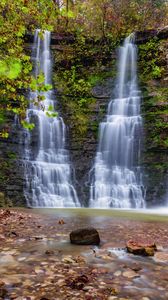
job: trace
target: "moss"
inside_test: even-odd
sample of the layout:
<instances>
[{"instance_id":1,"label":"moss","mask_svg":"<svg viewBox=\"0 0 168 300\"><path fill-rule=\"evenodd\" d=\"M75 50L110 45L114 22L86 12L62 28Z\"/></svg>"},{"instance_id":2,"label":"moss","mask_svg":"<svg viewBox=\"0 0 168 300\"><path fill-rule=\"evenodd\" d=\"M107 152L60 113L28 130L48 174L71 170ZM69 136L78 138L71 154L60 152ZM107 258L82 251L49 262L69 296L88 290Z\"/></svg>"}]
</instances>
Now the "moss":
<instances>
[{"instance_id":1,"label":"moss","mask_svg":"<svg viewBox=\"0 0 168 300\"><path fill-rule=\"evenodd\" d=\"M146 137L145 140L145 149L157 149L168 150L168 111L167 107L168 95L168 88L165 84L165 79L167 71L166 68L167 64L166 60L167 50L167 45L165 41L160 41L157 39L152 39L145 44L139 46L139 61L140 81L142 86L146 88L143 91L144 100L143 102L142 111L144 118L144 125Z\"/></svg>"},{"instance_id":2,"label":"moss","mask_svg":"<svg viewBox=\"0 0 168 300\"><path fill-rule=\"evenodd\" d=\"M74 134L84 137L91 125L91 128L96 131L98 126L92 126L90 120L91 114L96 104L96 100L92 95L92 90L97 84L105 79L114 75L114 60L107 59L111 53L111 48L114 46L104 45L100 45L96 43L90 44L86 44L85 38L80 39L79 37L73 45L69 46L62 45L62 53L55 53L54 56L56 71L54 74L54 83L61 97L61 103L64 111L70 117L67 121L68 125L73 125Z\"/></svg>"},{"instance_id":3,"label":"moss","mask_svg":"<svg viewBox=\"0 0 168 300\"><path fill-rule=\"evenodd\" d=\"M160 65L161 57L161 50L160 44L161 42L156 38L152 38L146 43L139 46L139 64L142 71L140 75L140 78L141 82L147 82L148 80L161 78L164 72L164 68Z\"/></svg>"}]
</instances>

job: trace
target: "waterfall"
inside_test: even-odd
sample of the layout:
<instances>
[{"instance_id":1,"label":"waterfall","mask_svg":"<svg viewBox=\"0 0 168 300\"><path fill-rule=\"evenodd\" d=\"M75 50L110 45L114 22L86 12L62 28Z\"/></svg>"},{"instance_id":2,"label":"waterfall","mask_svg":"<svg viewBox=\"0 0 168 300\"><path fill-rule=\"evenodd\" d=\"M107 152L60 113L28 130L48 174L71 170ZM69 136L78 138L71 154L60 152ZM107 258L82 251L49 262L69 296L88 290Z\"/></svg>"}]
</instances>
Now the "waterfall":
<instances>
[{"instance_id":1,"label":"waterfall","mask_svg":"<svg viewBox=\"0 0 168 300\"><path fill-rule=\"evenodd\" d=\"M137 51L132 39L132 36L125 39L124 44L120 49L119 60L118 76L114 93L115 95L108 105L108 110L106 120L100 124L99 133L99 143L94 166L90 194L90 207L105 207L128 208L140 208L145 206L144 195L144 190L141 179L141 171L138 165L140 150L140 139L142 132L142 119L140 113L141 94L137 82Z\"/></svg>"},{"instance_id":2,"label":"waterfall","mask_svg":"<svg viewBox=\"0 0 168 300\"><path fill-rule=\"evenodd\" d=\"M54 98L54 94L53 90L49 90L49 91L41 93L37 91L30 91L29 96L30 104L27 110L27 122L29 123L34 122L36 125L32 132L25 129L25 172L26 186L24 191L28 206L39 207L73 207L80 206L75 189L71 183L71 167L69 163L69 159L68 152L65 148L65 139L66 129L62 118L58 116L54 117L53 114L50 118L47 115L53 106L54 110L56 102ZM36 29L34 37L34 41L32 51L32 60L34 67L33 72L36 79L41 72L43 72L45 80L45 85L51 84L52 64L50 50L50 32L44 30L42 40L39 36L43 33ZM36 104L39 96L43 96L44 100L40 102L40 105Z\"/></svg>"}]
</instances>

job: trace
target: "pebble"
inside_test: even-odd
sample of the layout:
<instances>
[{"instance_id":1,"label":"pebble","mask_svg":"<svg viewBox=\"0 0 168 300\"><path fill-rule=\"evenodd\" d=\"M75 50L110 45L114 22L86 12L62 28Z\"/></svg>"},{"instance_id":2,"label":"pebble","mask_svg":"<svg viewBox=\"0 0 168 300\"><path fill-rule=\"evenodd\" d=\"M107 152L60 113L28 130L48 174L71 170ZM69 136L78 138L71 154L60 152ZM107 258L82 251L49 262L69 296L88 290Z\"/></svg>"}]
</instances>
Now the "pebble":
<instances>
[{"instance_id":1,"label":"pebble","mask_svg":"<svg viewBox=\"0 0 168 300\"><path fill-rule=\"evenodd\" d=\"M85 286L83 289L83 291L88 291L94 288L91 286Z\"/></svg>"},{"instance_id":2,"label":"pebble","mask_svg":"<svg viewBox=\"0 0 168 300\"><path fill-rule=\"evenodd\" d=\"M106 285L106 283L101 281L100 284L102 285Z\"/></svg>"},{"instance_id":3,"label":"pebble","mask_svg":"<svg viewBox=\"0 0 168 300\"><path fill-rule=\"evenodd\" d=\"M5 239L5 236L1 234L0 235L0 239L3 240Z\"/></svg>"},{"instance_id":4,"label":"pebble","mask_svg":"<svg viewBox=\"0 0 168 300\"><path fill-rule=\"evenodd\" d=\"M63 263L67 263L72 264L76 262L69 256L67 256L65 257L61 260Z\"/></svg>"},{"instance_id":5,"label":"pebble","mask_svg":"<svg viewBox=\"0 0 168 300\"><path fill-rule=\"evenodd\" d=\"M117 277L121 275L121 271L116 271L114 274L114 276L118 276Z\"/></svg>"},{"instance_id":6,"label":"pebble","mask_svg":"<svg viewBox=\"0 0 168 300\"><path fill-rule=\"evenodd\" d=\"M25 257L22 257L18 258L18 261L23 261L27 258Z\"/></svg>"},{"instance_id":7,"label":"pebble","mask_svg":"<svg viewBox=\"0 0 168 300\"><path fill-rule=\"evenodd\" d=\"M37 274L44 273L44 270L40 269L39 267L35 267L35 273Z\"/></svg>"},{"instance_id":8,"label":"pebble","mask_svg":"<svg viewBox=\"0 0 168 300\"><path fill-rule=\"evenodd\" d=\"M62 286L65 284L65 280L63 279L59 279L56 284L61 287Z\"/></svg>"},{"instance_id":9,"label":"pebble","mask_svg":"<svg viewBox=\"0 0 168 300\"><path fill-rule=\"evenodd\" d=\"M139 275L135 272L133 270L129 270L124 272L123 271L123 276L129 278L140 277L140 275Z\"/></svg>"}]
</instances>

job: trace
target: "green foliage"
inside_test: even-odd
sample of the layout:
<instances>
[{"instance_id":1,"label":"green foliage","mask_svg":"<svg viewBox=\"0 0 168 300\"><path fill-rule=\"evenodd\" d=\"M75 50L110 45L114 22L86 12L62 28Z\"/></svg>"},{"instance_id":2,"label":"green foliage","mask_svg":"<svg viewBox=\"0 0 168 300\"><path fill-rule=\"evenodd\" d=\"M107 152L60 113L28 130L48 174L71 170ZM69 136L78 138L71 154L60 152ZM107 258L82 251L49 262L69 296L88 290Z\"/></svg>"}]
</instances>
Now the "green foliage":
<instances>
[{"instance_id":1,"label":"green foliage","mask_svg":"<svg viewBox=\"0 0 168 300\"><path fill-rule=\"evenodd\" d=\"M33 130L35 126L35 124L33 123L29 123L25 120L22 120L21 123L24 128L29 130Z\"/></svg>"},{"instance_id":2,"label":"green foliage","mask_svg":"<svg viewBox=\"0 0 168 300\"><path fill-rule=\"evenodd\" d=\"M32 125L27 125L24 121L25 117L25 113L28 103L27 99L22 93L29 88L35 88L40 92L48 91L51 87L50 85L44 85L44 78L41 74L37 80L36 80L31 77L32 64L30 61L30 57L25 53L24 36L27 30L34 30L34 28L39 28L52 30L57 14L57 10L53 1L42 0L38 1L28 0L30 1L22 0L2 0L0 3L0 28L1 32L0 41L0 109L1 113L0 118L0 123L4 122L4 126L2 127L0 137L7 138L8 134L8 130L5 125L6 115L10 112L18 114L21 120L23 125L31 129ZM44 100L42 96L39 96L38 101Z\"/></svg>"},{"instance_id":3,"label":"green foliage","mask_svg":"<svg viewBox=\"0 0 168 300\"><path fill-rule=\"evenodd\" d=\"M161 78L162 74L162 72L164 69L156 65L155 66L155 62L153 62L152 67L152 75L154 79L159 78Z\"/></svg>"},{"instance_id":4,"label":"green foliage","mask_svg":"<svg viewBox=\"0 0 168 300\"><path fill-rule=\"evenodd\" d=\"M140 67L142 71L141 74L140 78L142 81L146 81L152 79L156 79L161 78L162 75L164 71L164 68L159 65L160 61L160 51L159 49L160 43L157 38L154 38L152 39L146 43L139 46L139 57Z\"/></svg>"},{"instance_id":5,"label":"green foliage","mask_svg":"<svg viewBox=\"0 0 168 300\"><path fill-rule=\"evenodd\" d=\"M1 31L0 42L0 122L5 124L6 116L9 112L16 113L22 121L25 119L25 114L28 103L24 92L30 88L39 92L38 99L34 99L37 105L44 100L42 93L49 90L52 86L44 85L44 79L41 73L37 79L31 77L32 64L29 56L25 51L24 36L27 31L33 32L36 28L41 28L41 38L43 38L43 30L48 30L57 32L61 36L71 36L75 38L72 52L62 53L62 60L66 60L67 66L59 71L57 83L61 83L65 93L77 98L76 102L83 115L85 109L88 110L92 102L90 95L91 88L99 81L100 67L108 62L110 52L126 35L135 30L143 29L148 29L159 26L164 25L167 19L167 7L164 1L139 0L121 0L115 1L108 0L72 1L68 0L58 1L38 0L40 1L28 0L0 0L0 27ZM155 47L152 56L145 59L145 49L141 51L144 57L144 63L149 58L150 63L144 64L144 76L148 76L149 72L152 78L160 78L163 71L156 59ZM7 127L3 126L1 136L7 137ZM86 69L91 67L94 63L96 71L88 73ZM55 112L47 112L47 115L55 116ZM148 54L151 50L147 49Z\"/></svg>"},{"instance_id":6,"label":"green foliage","mask_svg":"<svg viewBox=\"0 0 168 300\"><path fill-rule=\"evenodd\" d=\"M167 149L167 141L168 129L167 118L168 112L167 108L168 90L164 83L164 79L166 72L163 61L166 60L166 52L167 46L166 41L159 41L156 39L152 39L145 44L139 46L139 63L140 75L141 83L145 84L146 88L144 95L144 100L143 111L145 114L144 118L145 126L145 130L147 134L147 138L145 140L146 145L145 146L146 149L150 148L154 148Z\"/></svg>"},{"instance_id":7,"label":"green foliage","mask_svg":"<svg viewBox=\"0 0 168 300\"><path fill-rule=\"evenodd\" d=\"M147 113L145 117L145 129L147 133L148 139L146 139L146 148L162 148L167 149L168 147L167 139L168 131L168 125L167 120L168 110L166 109L158 110L160 109L156 106L155 105L155 110L147 112Z\"/></svg>"},{"instance_id":8,"label":"green foliage","mask_svg":"<svg viewBox=\"0 0 168 300\"><path fill-rule=\"evenodd\" d=\"M15 160L17 157L16 153L11 151L8 151L7 154L8 159L13 160Z\"/></svg>"},{"instance_id":9,"label":"green foliage","mask_svg":"<svg viewBox=\"0 0 168 300\"><path fill-rule=\"evenodd\" d=\"M0 137L2 138L6 138L5 139L9 137L9 133L4 129L0 132Z\"/></svg>"},{"instance_id":10,"label":"green foliage","mask_svg":"<svg viewBox=\"0 0 168 300\"><path fill-rule=\"evenodd\" d=\"M53 118L58 117L58 113L54 111L54 107L51 105L49 105L48 109L47 107L46 115L51 118Z\"/></svg>"},{"instance_id":11,"label":"green foliage","mask_svg":"<svg viewBox=\"0 0 168 300\"><path fill-rule=\"evenodd\" d=\"M13 80L11 79L16 79L19 75L21 71L22 68L21 63L19 60L15 59L10 59L10 58L7 60L0 60L0 74L1 78L6 77L4 78L8 77L6 78Z\"/></svg>"}]
</instances>

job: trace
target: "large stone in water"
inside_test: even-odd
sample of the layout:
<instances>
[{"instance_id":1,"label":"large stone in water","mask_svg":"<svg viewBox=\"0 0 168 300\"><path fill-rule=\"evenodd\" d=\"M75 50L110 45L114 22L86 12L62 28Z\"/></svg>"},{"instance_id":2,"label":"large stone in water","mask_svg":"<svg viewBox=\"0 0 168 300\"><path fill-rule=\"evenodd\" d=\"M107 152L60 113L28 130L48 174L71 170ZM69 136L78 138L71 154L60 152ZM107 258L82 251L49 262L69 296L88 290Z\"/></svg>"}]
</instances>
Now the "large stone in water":
<instances>
[{"instance_id":1,"label":"large stone in water","mask_svg":"<svg viewBox=\"0 0 168 300\"><path fill-rule=\"evenodd\" d=\"M147 241L142 239L136 240L136 239L134 240L130 240L126 243L126 247L128 252L133 254L136 255L150 256L154 256L156 249L157 251L156 245L155 243L151 241Z\"/></svg>"},{"instance_id":2,"label":"large stone in water","mask_svg":"<svg viewBox=\"0 0 168 300\"><path fill-rule=\"evenodd\" d=\"M99 245L100 241L100 239L98 231L94 228L90 227L91 228L83 228L75 230L70 233L70 240L72 244L83 245Z\"/></svg>"}]
</instances>

